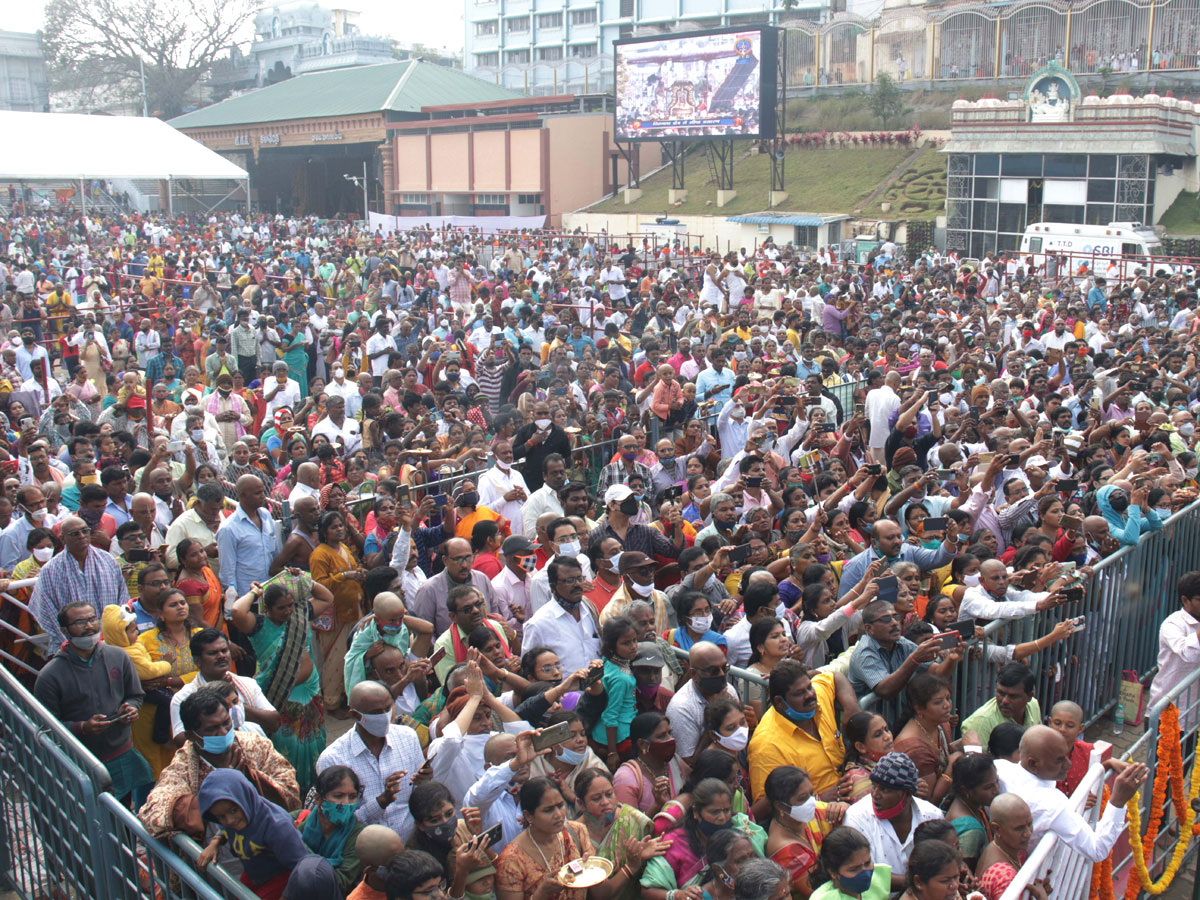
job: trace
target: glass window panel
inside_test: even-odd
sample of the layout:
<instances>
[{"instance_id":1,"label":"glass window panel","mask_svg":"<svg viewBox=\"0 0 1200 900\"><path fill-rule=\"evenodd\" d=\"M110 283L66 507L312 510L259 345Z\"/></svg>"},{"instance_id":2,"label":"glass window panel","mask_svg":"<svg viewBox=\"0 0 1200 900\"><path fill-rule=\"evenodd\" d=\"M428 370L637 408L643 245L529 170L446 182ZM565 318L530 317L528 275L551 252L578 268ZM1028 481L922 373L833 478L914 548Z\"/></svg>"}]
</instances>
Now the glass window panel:
<instances>
[{"instance_id":1,"label":"glass window panel","mask_svg":"<svg viewBox=\"0 0 1200 900\"><path fill-rule=\"evenodd\" d=\"M1043 208L1043 221L1060 223L1077 224L1084 224L1085 210L1084 206L1046 204Z\"/></svg>"},{"instance_id":2,"label":"glass window panel","mask_svg":"<svg viewBox=\"0 0 1200 900\"><path fill-rule=\"evenodd\" d=\"M986 178L976 177L974 180L974 198L997 199L999 190L999 179L995 178Z\"/></svg>"},{"instance_id":3,"label":"glass window panel","mask_svg":"<svg viewBox=\"0 0 1200 900\"><path fill-rule=\"evenodd\" d=\"M1089 157L1089 177L1093 178L1102 177L1115 177L1116 173L1116 155L1096 155L1094 154Z\"/></svg>"},{"instance_id":4,"label":"glass window panel","mask_svg":"<svg viewBox=\"0 0 1200 900\"><path fill-rule=\"evenodd\" d=\"M1087 157L1080 154L1047 154L1045 158L1044 173L1046 177L1087 177Z\"/></svg>"},{"instance_id":5,"label":"glass window panel","mask_svg":"<svg viewBox=\"0 0 1200 900\"><path fill-rule=\"evenodd\" d=\"M977 154L975 157L975 175L999 175L999 154Z\"/></svg>"},{"instance_id":6,"label":"glass window panel","mask_svg":"<svg viewBox=\"0 0 1200 900\"><path fill-rule=\"evenodd\" d=\"M1024 231L1025 225L1026 206L1018 204L1001 203L999 207L998 230L1002 232L1009 232L1020 233Z\"/></svg>"},{"instance_id":7,"label":"glass window panel","mask_svg":"<svg viewBox=\"0 0 1200 900\"><path fill-rule=\"evenodd\" d=\"M1086 208L1086 224L1093 225L1106 225L1113 221L1113 212L1114 208L1112 204L1093 204L1089 203Z\"/></svg>"},{"instance_id":8,"label":"glass window panel","mask_svg":"<svg viewBox=\"0 0 1200 900\"><path fill-rule=\"evenodd\" d=\"M1042 156L1038 154L1004 154L1001 163L1002 174L1008 176L1019 176L1040 177L1042 173Z\"/></svg>"},{"instance_id":9,"label":"glass window panel","mask_svg":"<svg viewBox=\"0 0 1200 900\"><path fill-rule=\"evenodd\" d=\"M1102 180L1089 180L1088 187L1087 199L1089 203L1094 202L1111 202L1115 201L1116 181Z\"/></svg>"}]
</instances>

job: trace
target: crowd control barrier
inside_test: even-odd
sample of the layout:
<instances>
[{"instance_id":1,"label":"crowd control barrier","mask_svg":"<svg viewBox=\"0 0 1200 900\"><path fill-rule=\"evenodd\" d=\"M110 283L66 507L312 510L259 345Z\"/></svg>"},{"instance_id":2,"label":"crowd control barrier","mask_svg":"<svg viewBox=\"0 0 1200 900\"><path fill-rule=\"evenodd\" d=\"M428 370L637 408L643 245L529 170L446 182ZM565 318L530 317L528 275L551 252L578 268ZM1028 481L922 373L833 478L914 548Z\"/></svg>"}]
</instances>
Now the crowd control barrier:
<instances>
[{"instance_id":1,"label":"crowd control barrier","mask_svg":"<svg viewBox=\"0 0 1200 900\"><path fill-rule=\"evenodd\" d=\"M254 894L214 866L202 875L165 844L149 835L134 814L109 793L112 784L107 769L7 670L0 667L0 890L12 890L22 900L41 900L48 897L76 897L94 900L254 900Z\"/></svg>"}]
</instances>

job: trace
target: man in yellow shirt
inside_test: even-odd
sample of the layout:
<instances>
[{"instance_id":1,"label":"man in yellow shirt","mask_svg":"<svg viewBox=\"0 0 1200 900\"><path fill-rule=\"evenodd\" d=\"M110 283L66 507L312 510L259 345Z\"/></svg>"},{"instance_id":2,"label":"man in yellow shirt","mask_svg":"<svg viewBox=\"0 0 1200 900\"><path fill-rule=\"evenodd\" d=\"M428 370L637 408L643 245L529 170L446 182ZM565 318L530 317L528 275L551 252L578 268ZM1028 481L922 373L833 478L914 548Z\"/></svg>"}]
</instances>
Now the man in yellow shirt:
<instances>
[{"instance_id":1,"label":"man in yellow shirt","mask_svg":"<svg viewBox=\"0 0 1200 900\"><path fill-rule=\"evenodd\" d=\"M796 660L782 660L770 676L770 705L763 715L749 743L749 766L752 798L756 800L763 795L766 777L778 766L798 766L809 774L820 800L836 801L844 750L835 705L839 703L846 718L860 710L858 702L848 680L843 675L827 671L810 675L809 669Z\"/></svg>"}]
</instances>

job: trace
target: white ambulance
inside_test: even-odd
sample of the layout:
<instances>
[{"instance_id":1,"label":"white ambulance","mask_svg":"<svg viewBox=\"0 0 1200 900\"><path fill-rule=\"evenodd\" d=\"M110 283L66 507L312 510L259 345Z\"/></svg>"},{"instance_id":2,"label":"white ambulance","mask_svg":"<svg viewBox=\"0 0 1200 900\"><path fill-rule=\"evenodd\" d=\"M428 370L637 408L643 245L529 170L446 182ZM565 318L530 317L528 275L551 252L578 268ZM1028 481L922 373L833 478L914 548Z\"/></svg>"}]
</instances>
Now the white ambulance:
<instances>
[{"instance_id":1,"label":"white ambulance","mask_svg":"<svg viewBox=\"0 0 1200 900\"><path fill-rule=\"evenodd\" d=\"M1067 271L1074 271L1084 264L1093 269L1102 271L1112 260L1147 260L1164 255L1163 244L1154 229L1137 222L1114 222L1107 225L1089 225L1043 222L1029 225L1021 239L1020 252L1022 258L1033 256L1035 265L1042 266L1048 254L1067 260Z\"/></svg>"}]
</instances>

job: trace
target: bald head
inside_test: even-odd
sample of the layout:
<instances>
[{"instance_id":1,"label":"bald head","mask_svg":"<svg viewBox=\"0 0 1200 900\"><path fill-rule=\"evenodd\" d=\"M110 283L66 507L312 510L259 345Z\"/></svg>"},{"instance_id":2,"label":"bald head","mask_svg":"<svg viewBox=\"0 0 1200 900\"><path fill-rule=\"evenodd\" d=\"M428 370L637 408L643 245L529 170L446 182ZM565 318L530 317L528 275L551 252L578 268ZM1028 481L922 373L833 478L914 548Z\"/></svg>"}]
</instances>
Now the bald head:
<instances>
[{"instance_id":1,"label":"bald head","mask_svg":"<svg viewBox=\"0 0 1200 900\"><path fill-rule=\"evenodd\" d=\"M364 867L384 867L396 855L404 850L404 842L394 830L384 825L370 824L363 828L356 840L355 847L358 858Z\"/></svg>"},{"instance_id":2,"label":"bald head","mask_svg":"<svg viewBox=\"0 0 1200 900\"><path fill-rule=\"evenodd\" d=\"M700 641L694 643L689 653L689 661L691 669L708 669L723 666L725 661L725 656L721 648L714 643L707 641Z\"/></svg>"},{"instance_id":3,"label":"bald head","mask_svg":"<svg viewBox=\"0 0 1200 900\"><path fill-rule=\"evenodd\" d=\"M902 379L900 373L894 370L888 372L885 378L885 385L894 390L898 390L902 384Z\"/></svg>"},{"instance_id":4,"label":"bald head","mask_svg":"<svg viewBox=\"0 0 1200 900\"><path fill-rule=\"evenodd\" d=\"M392 618L405 615L405 608L402 599L392 591L385 591L377 595L374 600L373 609L375 616L383 618Z\"/></svg>"},{"instance_id":5,"label":"bald head","mask_svg":"<svg viewBox=\"0 0 1200 900\"><path fill-rule=\"evenodd\" d=\"M391 694L384 685L375 681L361 681L352 688L349 698L349 705L356 709L365 710L367 706L372 706L381 701L391 701Z\"/></svg>"},{"instance_id":6,"label":"bald head","mask_svg":"<svg viewBox=\"0 0 1200 900\"><path fill-rule=\"evenodd\" d=\"M300 464L297 470L297 482L313 488L319 487L320 481L320 470L316 463L309 462L305 462Z\"/></svg>"},{"instance_id":7,"label":"bald head","mask_svg":"<svg viewBox=\"0 0 1200 900\"><path fill-rule=\"evenodd\" d=\"M1052 708L1051 713L1052 717L1057 715L1068 716L1075 720L1083 721L1083 711L1081 707L1072 701L1066 700L1057 702Z\"/></svg>"},{"instance_id":8,"label":"bald head","mask_svg":"<svg viewBox=\"0 0 1200 900\"><path fill-rule=\"evenodd\" d=\"M1047 781L1058 781L1064 779L1070 766L1069 745L1065 738L1052 728L1042 725L1036 725L1025 731L1020 743L1020 762L1023 767L1038 778Z\"/></svg>"},{"instance_id":9,"label":"bald head","mask_svg":"<svg viewBox=\"0 0 1200 900\"><path fill-rule=\"evenodd\" d=\"M485 744L485 761L490 765L494 766L502 764L515 758L517 751L516 737L508 733L498 733L490 737Z\"/></svg>"},{"instance_id":10,"label":"bald head","mask_svg":"<svg viewBox=\"0 0 1200 900\"><path fill-rule=\"evenodd\" d=\"M1031 812L1025 800L1017 794L1005 793L994 798L989 808L989 815L994 824L1005 825L1018 823L1025 818L1031 818Z\"/></svg>"}]
</instances>

